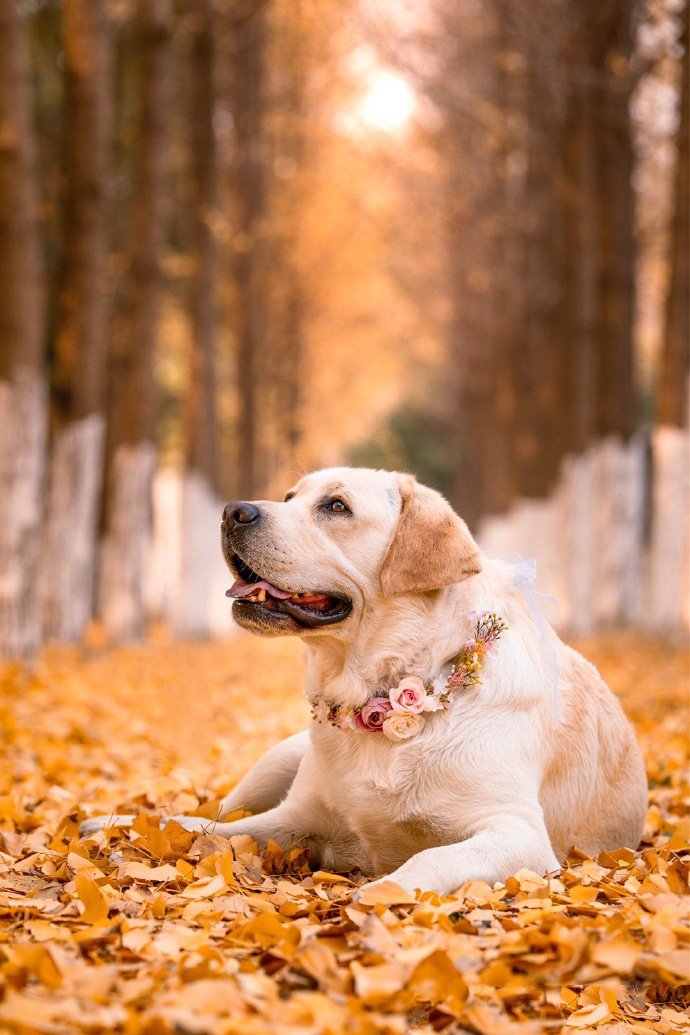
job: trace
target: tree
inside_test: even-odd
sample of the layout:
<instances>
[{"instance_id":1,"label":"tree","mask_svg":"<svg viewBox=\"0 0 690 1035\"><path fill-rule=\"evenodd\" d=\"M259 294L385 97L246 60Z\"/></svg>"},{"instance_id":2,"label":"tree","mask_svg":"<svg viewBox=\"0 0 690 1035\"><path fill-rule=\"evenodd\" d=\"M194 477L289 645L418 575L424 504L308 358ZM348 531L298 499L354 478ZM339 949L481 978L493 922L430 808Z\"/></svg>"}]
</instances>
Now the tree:
<instances>
[{"instance_id":1,"label":"tree","mask_svg":"<svg viewBox=\"0 0 690 1035\"><path fill-rule=\"evenodd\" d=\"M106 284L109 239L108 228L108 186L112 95L110 29L106 5L85 0L63 0L62 10L65 71L65 93L62 258L60 274L58 327L55 345L55 373L53 391L59 424L104 411L108 295Z\"/></svg>"},{"instance_id":2,"label":"tree","mask_svg":"<svg viewBox=\"0 0 690 1035\"><path fill-rule=\"evenodd\" d=\"M690 148L690 34L688 29L690 6L685 2L683 13L681 80L681 94L677 138L677 150L670 260L671 272L668 291L659 388L658 417L662 424L684 428L688 422L688 395L690 372Z\"/></svg>"},{"instance_id":3,"label":"tree","mask_svg":"<svg viewBox=\"0 0 690 1035\"><path fill-rule=\"evenodd\" d=\"M265 245L266 182L265 159L265 52L267 44L266 0L250 0L233 15L234 59L231 75L231 102L235 128L236 156L235 171L235 224L233 270L235 288L234 323L237 344L236 357L238 408L237 431L237 472L233 494L238 498L254 498L258 489L258 391L262 365L264 318L261 276Z\"/></svg>"},{"instance_id":4,"label":"tree","mask_svg":"<svg viewBox=\"0 0 690 1035\"><path fill-rule=\"evenodd\" d=\"M191 242L192 272L189 297L191 333L189 378L187 392L186 427L187 467L205 477L209 487L216 487L219 479L218 426L214 347L217 252L214 221L218 174L214 119L216 99L216 41L217 23L212 0L190 4L189 16L190 52L189 58L190 82L188 117L190 134L191 174Z\"/></svg>"},{"instance_id":5,"label":"tree","mask_svg":"<svg viewBox=\"0 0 690 1035\"><path fill-rule=\"evenodd\" d=\"M152 487L156 456L157 393L155 375L159 329L159 312L163 280L162 263L165 240L167 198L167 114L169 105L167 75L170 59L171 0L141 0L136 7L134 41L138 75L139 108L134 146L134 198L131 215L131 245L128 282L130 302L118 348L114 348L111 366L112 391L109 408L107 484L107 530L102 552L99 586L100 612L110 633L119 639L141 636L144 624L143 590L152 530Z\"/></svg>"},{"instance_id":6,"label":"tree","mask_svg":"<svg viewBox=\"0 0 690 1035\"><path fill-rule=\"evenodd\" d=\"M39 641L35 592L35 571L42 511L46 413L43 379L44 353L44 285L39 227L35 146L33 136L27 45L27 40L15 3L0 4L0 255L0 480L0 657L30 654Z\"/></svg>"},{"instance_id":7,"label":"tree","mask_svg":"<svg viewBox=\"0 0 690 1035\"><path fill-rule=\"evenodd\" d=\"M59 430L54 443L39 587L44 634L64 639L79 639L93 610L96 539L102 484L108 300L107 269L109 244L108 197L112 91L110 26L107 6L90 0L62 0L62 21L65 68L63 214L57 326L54 354L52 392L56 425Z\"/></svg>"},{"instance_id":8,"label":"tree","mask_svg":"<svg viewBox=\"0 0 690 1035\"><path fill-rule=\"evenodd\" d=\"M171 0L142 0L136 6L134 30L134 51L136 59L138 109L133 147L133 200L131 208L127 286L130 301L119 349L114 351L111 373L117 388L109 413L110 435L114 449L121 444L133 445L155 442L157 401L155 378L160 303L164 279L162 266L168 199L167 130L169 104L168 75L170 60Z\"/></svg>"},{"instance_id":9,"label":"tree","mask_svg":"<svg viewBox=\"0 0 690 1035\"><path fill-rule=\"evenodd\" d=\"M613 435L627 440L637 426L639 419L634 381L633 331L635 247L634 241L633 144L630 110L631 92L634 80L631 70L635 5L623 0L609 0L604 4L596 4L591 14L594 37L591 45L590 64L595 84L594 95L596 103L594 147L600 170L600 180L596 196L600 259L599 367L596 432L597 438Z\"/></svg>"},{"instance_id":10,"label":"tree","mask_svg":"<svg viewBox=\"0 0 690 1035\"><path fill-rule=\"evenodd\" d=\"M44 287L39 228L35 146L33 138L27 45L24 29L14 4L3 4L0 13L0 52L2 56L2 72L0 79L0 242L3 259L0 265L0 379L9 380L19 366L37 373L42 370L44 357Z\"/></svg>"}]
</instances>

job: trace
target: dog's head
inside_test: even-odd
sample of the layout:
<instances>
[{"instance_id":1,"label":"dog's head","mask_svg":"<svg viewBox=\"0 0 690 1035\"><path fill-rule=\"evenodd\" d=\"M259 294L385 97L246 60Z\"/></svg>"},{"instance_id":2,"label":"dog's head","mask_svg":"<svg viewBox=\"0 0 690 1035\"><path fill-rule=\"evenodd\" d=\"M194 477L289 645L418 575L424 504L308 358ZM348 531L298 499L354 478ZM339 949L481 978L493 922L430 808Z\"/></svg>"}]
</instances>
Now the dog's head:
<instances>
[{"instance_id":1,"label":"dog's head","mask_svg":"<svg viewBox=\"0 0 690 1035\"><path fill-rule=\"evenodd\" d=\"M461 581L480 570L480 555L467 527L440 494L420 484L410 475L365 469L335 468L315 472L301 479L282 501L232 502L225 507L222 526L222 552L236 580L228 595L234 598L233 615L239 624L260 634L342 634L384 599L404 594L425 594Z\"/></svg>"}]
</instances>

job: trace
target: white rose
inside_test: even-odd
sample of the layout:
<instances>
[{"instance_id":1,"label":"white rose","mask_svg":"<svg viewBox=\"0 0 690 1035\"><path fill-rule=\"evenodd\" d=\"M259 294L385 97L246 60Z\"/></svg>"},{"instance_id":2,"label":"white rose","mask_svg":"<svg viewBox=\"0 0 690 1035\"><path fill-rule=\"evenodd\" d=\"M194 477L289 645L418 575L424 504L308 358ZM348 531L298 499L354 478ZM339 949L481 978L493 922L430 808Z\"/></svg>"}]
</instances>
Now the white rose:
<instances>
[{"instance_id":1,"label":"white rose","mask_svg":"<svg viewBox=\"0 0 690 1035\"><path fill-rule=\"evenodd\" d=\"M382 727L383 732L388 739L395 740L406 740L420 733L424 726L425 722L424 716L419 713L396 711L391 711L386 718Z\"/></svg>"}]
</instances>

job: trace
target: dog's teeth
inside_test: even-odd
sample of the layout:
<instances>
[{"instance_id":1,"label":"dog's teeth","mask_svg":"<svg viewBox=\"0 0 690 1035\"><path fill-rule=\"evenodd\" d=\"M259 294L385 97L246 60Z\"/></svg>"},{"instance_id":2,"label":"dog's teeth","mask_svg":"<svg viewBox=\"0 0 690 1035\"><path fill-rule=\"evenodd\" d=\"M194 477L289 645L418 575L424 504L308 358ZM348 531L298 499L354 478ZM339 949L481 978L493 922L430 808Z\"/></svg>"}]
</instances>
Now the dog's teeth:
<instances>
[{"instance_id":1,"label":"dog's teeth","mask_svg":"<svg viewBox=\"0 0 690 1035\"><path fill-rule=\"evenodd\" d=\"M263 588L258 592L257 596L257 600L260 602L264 602L266 599L266 592Z\"/></svg>"}]
</instances>

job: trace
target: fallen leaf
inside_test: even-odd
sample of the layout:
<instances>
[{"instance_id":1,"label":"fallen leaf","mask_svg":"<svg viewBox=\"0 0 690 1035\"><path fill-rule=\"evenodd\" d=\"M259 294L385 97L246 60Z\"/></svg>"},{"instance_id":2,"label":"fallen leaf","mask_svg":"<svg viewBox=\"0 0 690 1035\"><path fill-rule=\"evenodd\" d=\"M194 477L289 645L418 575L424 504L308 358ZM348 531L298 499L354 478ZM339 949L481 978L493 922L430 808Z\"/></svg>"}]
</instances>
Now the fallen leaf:
<instances>
[{"instance_id":1,"label":"fallen leaf","mask_svg":"<svg viewBox=\"0 0 690 1035\"><path fill-rule=\"evenodd\" d=\"M93 878L82 870L76 876L76 887L77 893L85 908L81 916L82 922L90 924L98 924L103 923L108 919L109 908L107 900Z\"/></svg>"}]
</instances>

